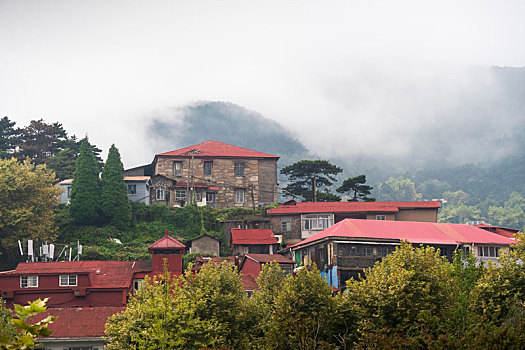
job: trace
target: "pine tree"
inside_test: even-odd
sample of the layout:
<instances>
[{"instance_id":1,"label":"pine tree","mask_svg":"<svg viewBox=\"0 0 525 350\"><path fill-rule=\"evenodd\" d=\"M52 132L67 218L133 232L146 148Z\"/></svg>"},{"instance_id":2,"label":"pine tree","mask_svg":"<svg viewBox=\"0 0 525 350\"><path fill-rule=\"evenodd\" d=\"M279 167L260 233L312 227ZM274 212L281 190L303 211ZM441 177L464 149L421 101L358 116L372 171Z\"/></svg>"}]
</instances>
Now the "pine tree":
<instances>
[{"instance_id":1,"label":"pine tree","mask_svg":"<svg viewBox=\"0 0 525 350\"><path fill-rule=\"evenodd\" d=\"M80 150L76 163L71 192L71 204L70 209L71 215L77 223L86 224L92 224L98 219L100 202L100 191L99 170L93 148L89 143L88 139L84 138L81 143Z\"/></svg>"},{"instance_id":2,"label":"pine tree","mask_svg":"<svg viewBox=\"0 0 525 350\"><path fill-rule=\"evenodd\" d=\"M101 205L102 213L109 219L112 224L121 229L129 226L129 223L131 219L131 206L127 194L127 188L124 179L124 170L118 149L113 144L109 150L109 151L107 160L102 171L102 184Z\"/></svg>"}]
</instances>

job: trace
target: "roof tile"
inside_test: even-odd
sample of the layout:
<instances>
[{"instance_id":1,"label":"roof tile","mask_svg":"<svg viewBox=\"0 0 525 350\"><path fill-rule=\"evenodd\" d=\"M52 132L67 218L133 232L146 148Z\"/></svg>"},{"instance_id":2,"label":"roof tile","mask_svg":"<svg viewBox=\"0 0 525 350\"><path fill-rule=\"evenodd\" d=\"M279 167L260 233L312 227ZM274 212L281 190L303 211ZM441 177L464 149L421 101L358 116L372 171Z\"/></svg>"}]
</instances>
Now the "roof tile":
<instances>
[{"instance_id":1,"label":"roof tile","mask_svg":"<svg viewBox=\"0 0 525 350\"><path fill-rule=\"evenodd\" d=\"M240 147L216 141L212 140L209 140L204 142L172 151L158 154L155 156L187 156L185 153L193 149L198 149L200 152L194 156L200 158L205 157L220 157L243 158L280 158L277 156Z\"/></svg>"}]
</instances>

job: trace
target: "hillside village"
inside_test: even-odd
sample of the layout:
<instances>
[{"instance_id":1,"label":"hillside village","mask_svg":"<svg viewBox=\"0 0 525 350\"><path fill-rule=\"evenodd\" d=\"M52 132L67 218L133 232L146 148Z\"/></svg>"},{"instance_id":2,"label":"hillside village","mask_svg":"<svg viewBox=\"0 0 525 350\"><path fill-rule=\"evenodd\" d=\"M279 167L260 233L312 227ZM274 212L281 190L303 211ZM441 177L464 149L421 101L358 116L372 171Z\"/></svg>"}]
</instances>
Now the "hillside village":
<instances>
[{"instance_id":1,"label":"hillside village","mask_svg":"<svg viewBox=\"0 0 525 350\"><path fill-rule=\"evenodd\" d=\"M298 198L279 203L278 156L211 140L155 155L151 163L125 170L121 173L122 189L136 211L154 209L170 216L188 209L200 216L201 226L188 239L182 236L175 220L173 233L168 230L150 233L142 242L141 250L147 248L147 255L142 254L138 260L129 255L121 259L91 260L88 247L98 241L87 242L89 235L80 235L69 239L84 244L83 253L78 246L76 252L58 256L50 254L50 245L43 241L20 244L21 253L26 262L19 262L14 269L0 272L0 295L10 307L48 297L46 314L57 315L58 319L48 327L53 332L47 341L45 349L79 348L100 349L104 347L105 322L110 316L125 309L130 297L142 288L146 276L161 276L166 269L171 275L198 274L202 266L224 263L230 264L238 269L246 295L251 296L259 289L257 280L265 264L277 264L287 276L315 264L322 278L335 294L344 292L347 282L363 279L364 271L391 254L405 242L435 248L446 261L453 262L456 250L471 255L483 263L490 261L497 264L500 253L515 244L515 234L520 230L481 223L471 225L438 223L438 214L442 206L442 201L302 201ZM68 178L57 183L60 188L57 199L64 211L71 205L73 186L83 178ZM202 217L209 214L209 210L225 211L223 216L212 219L214 230L207 231ZM112 237L107 233L99 238L118 248L124 238Z\"/></svg>"}]
</instances>

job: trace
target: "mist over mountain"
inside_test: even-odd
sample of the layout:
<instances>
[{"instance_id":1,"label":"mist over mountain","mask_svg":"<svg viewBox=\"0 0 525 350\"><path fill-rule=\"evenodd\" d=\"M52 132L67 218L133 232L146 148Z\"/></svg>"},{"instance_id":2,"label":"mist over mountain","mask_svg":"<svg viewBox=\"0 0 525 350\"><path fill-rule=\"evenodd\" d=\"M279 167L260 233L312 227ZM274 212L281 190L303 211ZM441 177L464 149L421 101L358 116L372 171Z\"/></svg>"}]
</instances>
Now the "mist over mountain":
<instances>
[{"instance_id":1,"label":"mist over mountain","mask_svg":"<svg viewBox=\"0 0 525 350\"><path fill-rule=\"evenodd\" d=\"M488 196L502 202L513 191L525 192L525 80L525 68L492 67L488 68L467 66L460 69L451 67L425 74L423 67L409 67L404 74L364 68L359 74L333 79L326 77L322 79L321 88L330 90L330 98L336 104L344 106L342 116L321 116L314 122L307 120L292 130L255 112L229 102L200 102L178 108L171 109L152 118L148 126L148 133L156 135L153 147L158 153L212 139L281 156L280 168L301 159L328 159L345 169L339 180L365 172L370 184L374 186L390 177L399 175L411 178L418 184L430 179L436 179L449 183L452 190L463 189L471 193L471 201L485 200Z\"/></svg>"}]
</instances>

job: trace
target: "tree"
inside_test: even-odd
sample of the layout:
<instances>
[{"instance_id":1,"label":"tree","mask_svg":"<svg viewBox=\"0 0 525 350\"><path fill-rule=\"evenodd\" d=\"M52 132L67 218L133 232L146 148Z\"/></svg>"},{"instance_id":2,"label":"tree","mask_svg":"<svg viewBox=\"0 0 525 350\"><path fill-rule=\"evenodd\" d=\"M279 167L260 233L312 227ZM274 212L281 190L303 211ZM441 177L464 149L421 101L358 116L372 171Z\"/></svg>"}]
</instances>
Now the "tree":
<instances>
[{"instance_id":1,"label":"tree","mask_svg":"<svg viewBox=\"0 0 525 350\"><path fill-rule=\"evenodd\" d=\"M0 236L3 253L9 254L10 260L15 261L15 248L18 240L32 239L41 241L54 239L56 230L53 220L54 209L57 204L57 197L60 192L60 188L53 184L56 180L53 173L47 170L45 166L33 166L28 159L20 163L16 159L12 158L8 160L0 160Z\"/></svg>"},{"instance_id":2,"label":"tree","mask_svg":"<svg viewBox=\"0 0 525 350\"><path fill-rule=\"evenodd\" d=\"M71 188L71 200L70 209L71 215L76 222L82 224L92 224L99 218L100 198L100 190L99 171L93 149L86 137L81 143L80 150L77 160Z\"/></svg>"},{"instance_id":3,"label":"tree","mask_svg":"<svg viewBox=\"0 0 525 350\"><path fill-rule=\"evenodd\" d=\"M20 132L18 128L14 128L16 123L9 120L7 115L0 120L0 158L4 159L12 157L15 151L18 140L18 136Z\"/></svg>"},{"instance_id":4,"label":"tree","mask_svg":"<svg viewBox=\"0 0 525 350\"><path fill-rule=\"evenodd\" d=\"M399 177L395 178L391 176L388 180L383 183L380 183L378 187L378 200L383 201L417 201L422 199L422 195L416 191L414 182L407 178Z\"/></svg>"},{"instance_id":5,"label":"tree","mask_svg":"<svg viewBox=\"0 0 525 350\"><path fill-rule=\"evenodd\" d=\"M55 172L57 179L61 180L68 179L72 178L75 170L75 166L76 162L77 152L69 148L65 148L52 157L47 159L47 167Z\"/></svg>"},{"instance_id":6,"label":"tree","mask_svg":"<svg viewBox=\"0 0 525 350\"><path fill-rule=\"evenodd\" d=\"M10 317L4 317L10 313L4 308L3 303L0 306L0 314L4 314L0 321L0 349L33 349L37 338L48 337L52 332L48 330L47 326L55 321L56 317L50 315L38 322L34 323L27 323L28 319L46 311L46 304L48 297L43 300L39 299L33 302L29 302L27 306L14 305L15 310L15 314Z\"/></svg>"},{"instance_id":7,"label":"tree","mask_svg":"<svg viewBox=\"0 0 525 350\"><path fill-rule=\"evenodd\" d=\"M326 189L332 185L336 180L336 175L342 172L342 169L324 160L303 160L286 167L281 170L281 173L288 176L288 179L292 182L282 189L289 195L294 196L301 196L307 201L317 201L316 195L318 190Z\"/></svg>"},{"instance_id":8,"label":"tree","mask_svg":"<svg viewBox=\"0 0 525 350\"><path fill-rule=\"evenodd\" d=\"M48 124L42 119L38 120L32 120L29 125L21 130L20 139L20 149L21 157L28 157L32 159L33 163L38 164L45 163L47 159L55 155L67 146L68 142L67 134L63 127L60 123L56 122L52 124Z\"/></svg>"},{"instance_id":9,"label":"tree","mask_svg":"<svg viewBox=\"0 0 525 350\"><path fill-rule=\"evenodd\" d=\"M124 181L124 169L118 149L113 144L109 150L108 157L102 172L102 182L101 205L102 212L110 221L115 227L122 229L129 226L131 219L131 206L127 194L127 187Z\"/></svg>"},{"instance_id":10,"label":"tree","mask_svg":"<svg viewBox=\"0 0 525 350\"><path fill-rule=\"evenodd\" d=\"M525 228L525 198L517 192L512 192L508 199L503 206L490 206L488 212L488 216L490 223L506 227L511 227L516 228L521 230Z\"/></svg>"},{"instance_id":11,"label":"tree","mask_svg":"<svg viewBox=\"0 0 525 350\"><path fill-rule=\"evenodd\" d=\"M349 201L356 202L360 200L367 201L375 201L375 199L371 197L367 197L371 194L372 186L365 185L366 181L366 175L361 175L346 179L340 187L336 191L340 193L349 193L350 197Z\"/></svg>"},{"instance_id":12,"label":"tree","mask_svg":"<svg viewBox=\"0 0 525 350\"><path fill-rule=\"evenodd\" d=\"M333 327L333 316L336 304L332 295L332 289L321 276L316 266L300 269L295 277L291 276L286 278L275 301L275 310L272 317L271 326L268 336L269 348L278 349L317 349L329 343L334 338Z\"/></svg>"},{"instance_id":13,"label":"tree","mask_svg":"<svg viewBox=\"0 0 525 350\"><path fill-rule=\"evenodd\" d=\"M359 306L361 317L359 328L361 332L360 343L368 348L447 348L450 344L446 342L454 340L445 339L448 329L444 328L451 317L455 305L457 286L451 282L452 266L433 248L429 247L413 248L409 243L405 243L393 253L384 258L372 268L365 271L365 279L348 283L345 297Z\"/></svg>"}]
</instances>

